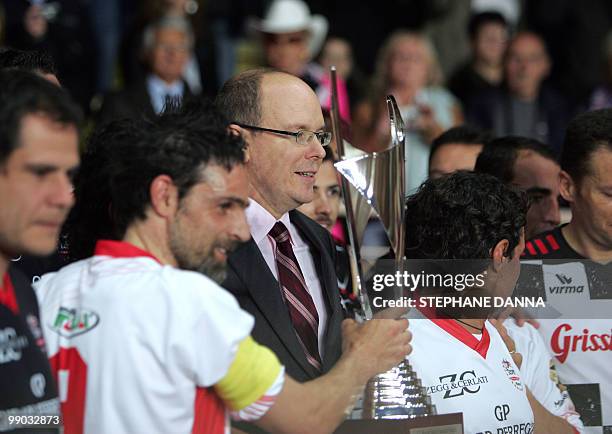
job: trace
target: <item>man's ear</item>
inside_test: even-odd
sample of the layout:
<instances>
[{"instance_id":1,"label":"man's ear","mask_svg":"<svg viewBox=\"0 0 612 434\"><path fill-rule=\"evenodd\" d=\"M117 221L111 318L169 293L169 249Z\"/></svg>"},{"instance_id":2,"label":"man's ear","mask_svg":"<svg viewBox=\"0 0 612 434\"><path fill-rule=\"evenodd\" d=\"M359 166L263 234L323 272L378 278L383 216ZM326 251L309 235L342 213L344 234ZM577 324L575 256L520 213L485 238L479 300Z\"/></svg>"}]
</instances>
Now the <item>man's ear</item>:
<instances>
[{"instance_id":1,"label":"man's ear","mask_svg":"<svg viewBox=\"0 0 612 434\"><path fill-rule=\"evenodd\" d=\"M509 241L506 239L501 239L495 246L492 250L491 258L492 256L493 267L496 272L500 269L503 264L509 261L508 254L511 252L508 252L509 246Z\"/></svg>"},{"instance_id":2,"label":"man's ear","mask_svg":"<svg viewBox=\"0 0 612 434\"><path fill-rule=\"evenodd\" d=\"M559 186L561 195L567 202L571 203L575 201L575 198L577 186L571 176L565 171L561 169L559 176L560 183Z\"/></svg>"},{"instance_id":3,"label":"man's ear","mask_svg":"<svg viewBox=\"0 0 612 434\"><path fill-rule=\"evenodd\" d=\"M155 213L161 217L167 217L175 214L178 208L178 190L173 182L171 177L167 175L158 175L151 183L149 192L150 196L151 207Z\"/></svg>"},{"instance_id":4,"label":"man's ear","mask_svg":"<svg viewBox=\"0 0 612 434\"><path fill-rule=\"evenodd\" d=\"M228 128L229 128L230 134L232 134L238 136L242 136L242 137L244 141L244 150L245 158L244 163L248 163L250 159L250 152L249 148L248 139L249 139L247 133L244 129L239 126L235 124L230 124Z\"/></svg>"}]
</instances>

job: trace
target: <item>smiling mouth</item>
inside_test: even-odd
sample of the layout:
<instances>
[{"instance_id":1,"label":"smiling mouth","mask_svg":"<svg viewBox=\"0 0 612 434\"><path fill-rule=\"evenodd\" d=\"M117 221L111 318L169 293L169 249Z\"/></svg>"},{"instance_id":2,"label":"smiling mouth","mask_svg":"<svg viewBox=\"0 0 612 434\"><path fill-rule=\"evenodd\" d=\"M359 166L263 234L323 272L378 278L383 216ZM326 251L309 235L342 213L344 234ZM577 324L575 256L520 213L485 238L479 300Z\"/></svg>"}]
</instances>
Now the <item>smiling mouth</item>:
<instances>
[{"instance_id":1,"label":"smiling mouth","mask_svg":"<svg viewBox=\"0 0 612 434\"><path fill-rule=\"evenodd\" d=\"M297 175L308 178L315 178L313 177L317 174L316 173L315 171L304 171L302 172L295 172Z\"/></svg>"}]
</instances>

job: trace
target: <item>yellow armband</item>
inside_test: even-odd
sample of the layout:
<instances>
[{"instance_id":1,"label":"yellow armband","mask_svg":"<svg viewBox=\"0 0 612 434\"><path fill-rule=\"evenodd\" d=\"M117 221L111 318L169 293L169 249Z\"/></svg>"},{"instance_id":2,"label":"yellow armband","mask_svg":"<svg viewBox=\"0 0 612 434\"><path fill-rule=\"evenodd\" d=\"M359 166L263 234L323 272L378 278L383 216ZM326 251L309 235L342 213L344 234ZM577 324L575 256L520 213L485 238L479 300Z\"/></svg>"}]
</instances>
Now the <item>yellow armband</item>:
<instances>
[{"instance_id":1,"label":"yellow armband","mask_svg":"<svg viewBox=\"0 0 612 434\"><path fill-rule=\"evenodd\" d=\"M272 385L278 376L282 366L274 353L266 347L258 344L249 336L240 343L233 362L225 376L214 386L219 397L234 411L243 409L259 399Z\"/></svg>"}]
</instances>

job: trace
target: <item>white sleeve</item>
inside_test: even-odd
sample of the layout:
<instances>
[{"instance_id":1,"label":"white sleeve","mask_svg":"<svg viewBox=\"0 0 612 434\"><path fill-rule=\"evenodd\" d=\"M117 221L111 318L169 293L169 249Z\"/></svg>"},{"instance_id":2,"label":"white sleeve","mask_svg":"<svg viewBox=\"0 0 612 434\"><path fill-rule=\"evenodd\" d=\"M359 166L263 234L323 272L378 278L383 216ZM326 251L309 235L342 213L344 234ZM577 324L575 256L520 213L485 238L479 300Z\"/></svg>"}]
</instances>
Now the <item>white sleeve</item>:
<instances>
[{"instance_id":1,"label":"white sleeve","mask_svg":"<svg viewBox=\"0 0 612 434\"><path fill-rule=\"evenodd\" d=\"M253 421L258 420L264 416L274 404L283 387L285 379L285 370L283 365L275 380L262 397L248 406L241 410L231 412L230 414L233 420L238 421Z\"/></svg>"},{"instance_id":2,"label":"white sleeve","mask_svg":"<svg viewBox=\"0 0 612 434\"><path fill-rule=\"evenodd\" d=\"M524 377L525 383L536 399L552 414L563 418L579 432L583 432L584 426L564 385L554 380L552 359L541 336L537 330L528 323L521 327L506 323L510 321L514 323L510 318L505 324L510 335L515 341L517 351L523 355L523 360L520 370Z\"/></svg>"},{"instance_id":3,"label":"white sleeve","mask_svg":"<svg viewBox=\"0 0 612 434\"><path fill-rule=\"evenodd\" d=\"M167 277L176 291L184 294L180 308L183 311L179 314L185 319L186 328L182 330L186 335L180 340L191 348L183 348L185 354L192 357L191 364L195 376L194 380L199 386L206 387L212 386L225 376L233 361L240 342L250 335L254 322L253 317L241 309L236 300L229 292L204 275L198 273L181 271L180 275L175 273Z\"/></svg>"}]
</instances>

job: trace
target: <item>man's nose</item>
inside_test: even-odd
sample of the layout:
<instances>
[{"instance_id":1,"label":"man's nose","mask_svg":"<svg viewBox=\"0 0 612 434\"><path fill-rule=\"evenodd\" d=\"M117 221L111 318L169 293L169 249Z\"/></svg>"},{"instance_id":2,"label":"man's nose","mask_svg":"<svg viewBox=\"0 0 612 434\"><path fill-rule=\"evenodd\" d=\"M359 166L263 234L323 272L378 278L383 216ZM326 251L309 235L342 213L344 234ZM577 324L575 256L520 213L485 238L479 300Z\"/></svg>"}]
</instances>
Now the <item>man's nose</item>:
<instances>
[{"instance_id":1,"label":"man's nose","mask_svg":"<svg viewBox=\"0 0 612 434\"><path fill-rule=\"evenodd\" d=\"M248 241L250 238L250 228L246 218L246 214L244 210L240 210L239 214L233 221L232 233L232 237L241 241L244 242Z\"/></svg>"},{"instance_id":2,"label":"man's nose","mask_svg":"<svg viewBox=\"0 0 612 434\"><path fill-rule=\"evenodd\" d=\"M315 213L318 214L322 214L328 216L329 216L331 212L331 208L328 200L324 197L319 197L321 198L316 199L315 209Z\"/></svg>"},{"instance_id":3,"label":"man's nose","mask_svg":"<svg viewBox=\"0 0 612 434\"><path fill-rule=\"evenodd\" d=\"M71 208L74 203L73 184L70 178L65 174L58 174L53 180L50 186L49 196L49 200L52 205L63 208Z\"/></svg>"},{"instance_id":4,"label":"man's nose","mask_svg":"<svg viewBox=\"0 0 612 434\"><path fill-rule=\"evenodd\" d=\"M558 197L551 197L547 202L547 208L545 214L545 220L555 226L559 225L561 220L560 215L560 210L558 201Z\"/></svg>"}]
</instances>

